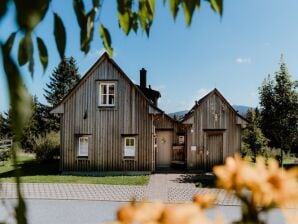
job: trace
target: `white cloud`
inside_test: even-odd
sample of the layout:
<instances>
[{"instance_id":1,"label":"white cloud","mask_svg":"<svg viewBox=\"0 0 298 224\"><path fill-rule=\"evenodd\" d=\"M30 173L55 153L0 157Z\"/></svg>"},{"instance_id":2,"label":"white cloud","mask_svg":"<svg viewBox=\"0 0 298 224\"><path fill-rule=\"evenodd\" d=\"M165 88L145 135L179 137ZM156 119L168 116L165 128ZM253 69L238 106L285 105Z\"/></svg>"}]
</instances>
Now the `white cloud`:
<instances>
[{"instance_id":1,"label":"white cloud","mask_svg":"<svg viewBox=\"0 0 298 224\"><path fill-rule=\"evenodd\" d=\"M251 58L247 57L249 58L245 58L240 57L236 58L236 61L235 59L236 63L241 64L247 64L251 63Z\"/></svg>"}]
</instances>

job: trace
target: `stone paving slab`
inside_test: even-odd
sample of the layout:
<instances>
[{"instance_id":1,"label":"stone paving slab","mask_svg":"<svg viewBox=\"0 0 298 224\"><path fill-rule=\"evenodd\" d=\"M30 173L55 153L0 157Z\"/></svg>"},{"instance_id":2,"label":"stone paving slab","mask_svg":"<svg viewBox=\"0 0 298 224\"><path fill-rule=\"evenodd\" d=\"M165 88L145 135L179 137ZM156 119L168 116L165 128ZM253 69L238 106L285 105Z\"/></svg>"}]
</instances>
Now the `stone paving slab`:
<instances>
[{"instance_id":1,"label":"stone paving slab","mask_svg":"<svg viewBox=\"0 0 298 224\"><path fill-rule=\"evenodd\" d=\"M119 201L129 201L133 198L139 201L143 200L145 196L146 186L137 186L115 185L108 185L86 184L53 184L41 183L43 184L35 183L24 183L21 188L24 198L29 199L49 199L72 200L96 200ZM5 183L1 185L0 198L17 198L15 184L11 183Z\"/></svg>"},{"instance_id":2,"label":"stone paving slab","mask_svg":"<svg viewBox=\"0 0 298 224\"><path fill-rule=\"evenodd\" d=\"M66 200L85 200L108 201L130 201L134 198L138 201L146 200L149 201L153 201L158 200L167 203L181 203L188 202L192 200L193 195L197 194L214 194L217 198L216 205L226 205L235 206L240 205L240 201L233 195L221 189L209 188L197 188L194 183L188 182L183 182L185 175L181 174L152 174L148 185L143 186L127 185L112 185L90 184L41 183L25 183L21 185L21 190L25 199L43 199ZM0 186L0 198L5 199L17 198L16 191L16 185L13 183L2 183ZM298 208L298 205L289 205L288 208Z\"/></svg>"}]
</instances>

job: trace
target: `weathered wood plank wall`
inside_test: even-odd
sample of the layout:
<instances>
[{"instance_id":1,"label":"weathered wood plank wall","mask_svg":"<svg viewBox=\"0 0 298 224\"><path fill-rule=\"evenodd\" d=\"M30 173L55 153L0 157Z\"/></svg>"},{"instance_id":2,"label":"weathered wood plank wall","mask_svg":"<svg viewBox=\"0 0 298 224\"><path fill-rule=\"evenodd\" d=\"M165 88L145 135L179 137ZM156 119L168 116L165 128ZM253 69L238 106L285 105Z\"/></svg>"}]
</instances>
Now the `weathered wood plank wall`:
<instances>
[{"instance_id":1,"label":"weathered wood plank wall","mask_svg":"<svg viewBox=\"0 0 298 224\"><path fill-rule=\"evenodd\" d=\"M213 133L218 133L222 135L222 143L223 147L222 150L223 155L222 156L220 150L218 150L217 155L212 155L212 157L221 157L224 159L228 156L232 155L237 152L240 152L240 144L241 126L236 124L236 117L237 115L235 111L231 109L229 105L219 96L215 93L213 93L204 100L195 110L192 115L194 121L192 127L188 128L187 133L187 161L188 169L205 169L209 160L207 153L208 148L207 144L208 140L208 134Z\"/></svg>"},{"instance_id":2,"label":"weathered wood plank wall","mask_svg":"<svg viewBox=\"0 0 298 224\"><path fill-rule=\"evenodd\" d=\"M73 95L71 95L64 105L64 113L61 118L62 125L62 156L62 169L65 171L124 171L136 170L141 171L148 171L152 170L152 158L154 155L152 152L153 132L152 128L153 116L149 114L149 104L140 92L136 90L136 87L124 77L118 69L106 59L92 70L90 76L82 82ZM104 80L116 82L116 106L111 108L102 108L98 106L99 82ZM136 156L134 160L123 159L123 145L124 147L123 135L128 135L130 134L135 135L137 141ZM78 159L77 154L78 135L89 135L89 155L87 159Z\"/></svg>"}]
</instances>

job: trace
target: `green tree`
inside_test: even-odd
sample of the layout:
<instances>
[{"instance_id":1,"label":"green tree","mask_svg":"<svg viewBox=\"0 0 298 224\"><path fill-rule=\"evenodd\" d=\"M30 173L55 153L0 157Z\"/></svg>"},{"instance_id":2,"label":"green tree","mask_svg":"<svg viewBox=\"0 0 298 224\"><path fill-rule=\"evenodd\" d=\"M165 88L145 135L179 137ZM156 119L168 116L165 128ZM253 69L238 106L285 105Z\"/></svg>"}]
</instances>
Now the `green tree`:
<instances>
[{"instance_id":1,"label":"green tree","mask_svg":"<svg viewBox=\"0 0 298 224\"><path fill-rule=\"evenodd\" d=\"M11 131L8 125L8 121L7 114L0 113L0 139L2 139L7 138L11 136Z\"/></svg>"},{"instance_id":2,"label":"green tree","mask_svg":"<svg viewBox=\"0 0 298 224\"><path fill-rule=\"evenodd\" d=\"M294 145L297 139L298 133L298 101L297 82L292 80L282 56L281 58L280 65L280 70L275 73L274 81L268 75L268 78L264 80L259 90L260 94L261 116L261 127L266 137L270 140L269 145L273 147L280 148L287 151L297 147Z\"/></svg>"},{"instance_id":3,"label":"green tree","mask_svg":"<svg viewBox=\"0 0 298 224\"><path fill-rule=\"evenodd\" d=\"M72 57L68 58L64 58L54 70L50 78L50 83L46 84L47 88L48 89L44 89L45 93L44 96L51 107L56 106L62 99L74 86L80 80L80 76L78 73L78 67L77 67L75 59Z\"/></svg>"},{"instance_id":4,"label":"green tree","mask_svg":"<svg viewBox=\"0 0 298 224\"><path fill-rule=\"evenodd\" d=\"M22 149L26 150L27 151L32 151L35 144L35 139L39 136L44 136L47 134L46 133L50 132L49 125L48 111L48 107L39 102L37 96L33 96L32 98L32 102L31 107L32 113L30 117L23 130L22 136L21 137L21 141Z\"/></svg>"},{"instance_id":5,"label":"green tree","mask_svg":"<svg viewBox=\"0 0 298 224\"><path fill-rule=\"evenodd\" d=\"M46 110L44 116L47 121L48 129L52 131L58 131L60 126L59 118L60 117L54 114L50 114L50 110L59 103L66 94L77 84L80 79L80 75L78 73L78 69L74 57L64 58L54 70L50 78L50 82L47 85L47 89L44 89L45 93L44 96L48 102L49 106L44 105Z\"/></svg>"},{"instance_id":6,"label":"green tree","mask_svg":"<svg viewBox=\"0 0 298 224\"><path fill-rule=\"evenodd\" d=\"M242 136L242 142L244 143L244 147L251 150L253 154L253 158L255 161L256 155L260 154L265 146L267 146L268 140L266 139L259 126L260 118L259 110L256 108L255 110L251 108L247 111L246 117L249 122L246 127L243 131Z\"/></svg>"},{"instance_id":7,"label":"green tree","mask_svg":"<svg viewBox=\"0 0 298 224\"><path fill-rule=\"evenodd\" d=\"M37 103L38 101L36 96L34 96L33 98L32 96L31 109L32 113L30 117L26 123L21 136L20 141L21 145L23 150L28 151L32 151L32 150L34 143L34 138L38 136L38 130L37 115L36 110L37 112Z\"/></svg>"}]
</instances>

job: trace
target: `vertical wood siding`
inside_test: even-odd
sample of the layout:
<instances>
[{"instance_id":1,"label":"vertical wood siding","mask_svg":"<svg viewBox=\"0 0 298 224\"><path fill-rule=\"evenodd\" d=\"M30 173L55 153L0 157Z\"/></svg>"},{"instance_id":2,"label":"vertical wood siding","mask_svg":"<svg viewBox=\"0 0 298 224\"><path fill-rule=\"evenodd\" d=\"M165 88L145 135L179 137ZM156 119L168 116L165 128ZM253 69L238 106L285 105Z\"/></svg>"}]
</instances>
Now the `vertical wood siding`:
<instances>
[{"instance_id":1,"label":"vertical wood siding","mask_svg":"<svg viewBox=\"0 0 298 224\"><path fill-rule=\"evenodd\" d=\"M149 109L149 104L133 84L128 81L115 66L106 59L93 69L90 76L86 79L64 103L64 113L61 118L62 126L61 135L62 153L61 157L62 161L61 166L64 171L148 171L152 170L152 160L154 155L152 151L153 133L152 127L153 121L153 116L148 113ZM116 106L113 108L104 108L98 107L99 80L112 80L116 82ZM123 160L123 148L124 144L122 135L128 134L135 134L137 139L136 156L134 160ZM89 135L89 154L88 159L79 159L77 156L77 140L79 135Z\"/></svg>"},{"instance_id":2,"label":"vertical wood siding","mask_svg":"<svg viewBox=\"0 0 298 224\"><path fill-rule=\"evenodd\" d=\"M212 163L212 158L208 158L207 152L208 148L207 141L208 143L208 135L216 132L222 135L222 152L219 148L217 155L212 155L214 159L219 158L223 158L223 160L228 156L235 154L236 152L240 152L240 144L241 126L236 124L236 112L230 108L230 107L220 96L215 93L213 93L204 100L195 110L192 115L194 119L194 124L187 129L187 165L188 169L204 169L208 168L206 163ZM197 150L191 150L191 146L195 146Z\"/></svg>"},{"instance_id":3,"label":"vertical wood siding","mask_svg":"<svg viewBox=\"0 0 298 224\"><path fill-rule=\"evenodd\" d=\"M183 128L183 127L180 122L176 121L165 115L156 115L154 119L154 125L157 131L158 130L172 130L173 136L172 135L173 143L174 144L178 144L178 135L176 134L182 134L186 131Z\"/></svg>"}]
</instances>

